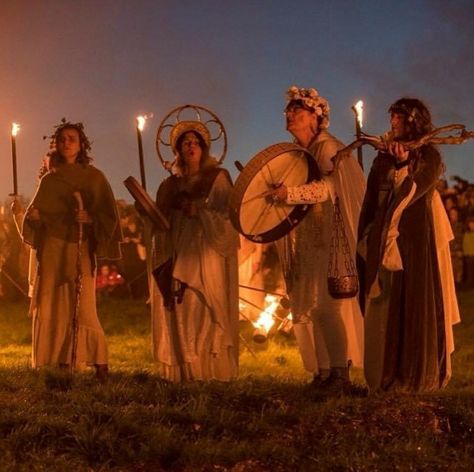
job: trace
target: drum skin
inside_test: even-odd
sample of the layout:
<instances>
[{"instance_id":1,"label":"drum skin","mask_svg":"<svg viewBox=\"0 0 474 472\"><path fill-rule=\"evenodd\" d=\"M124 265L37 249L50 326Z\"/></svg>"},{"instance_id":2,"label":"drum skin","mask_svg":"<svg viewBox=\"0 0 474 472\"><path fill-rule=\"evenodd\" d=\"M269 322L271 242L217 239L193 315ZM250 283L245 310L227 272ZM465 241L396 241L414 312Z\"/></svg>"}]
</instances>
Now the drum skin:
<instances>
[{"instance_id":1,"label":"drum skin","mask_svg":"<svg viewBox=\"0 0 474 472\"><path fill-rule=\"evenodd\" d=\"M310 209L311 204L299 204L299 205L276 203L269 196L270 192L281 185L290 186L295 186L304 184L320 178L320 172L312 155L304 148L294 143L279 143L268 147L261 151L252 158L243 169L236 181L230 199L230 218L235 228L246 238L257 243L266 243L274 241L284 236L296 226Z\"/></svg>"},{"instance_id":2,"label":"drum skin","mask_svg":"<svg viewBox=\"0 0 474 472\"><path fill-rule=\"evenodd\" d=\"M169 230L170 226L167 219L159 209L148 194L133 176L130 176L124 180L124 184L134 199L142 208L147 215L159 229Z\"/></svg>"}]
</instances>

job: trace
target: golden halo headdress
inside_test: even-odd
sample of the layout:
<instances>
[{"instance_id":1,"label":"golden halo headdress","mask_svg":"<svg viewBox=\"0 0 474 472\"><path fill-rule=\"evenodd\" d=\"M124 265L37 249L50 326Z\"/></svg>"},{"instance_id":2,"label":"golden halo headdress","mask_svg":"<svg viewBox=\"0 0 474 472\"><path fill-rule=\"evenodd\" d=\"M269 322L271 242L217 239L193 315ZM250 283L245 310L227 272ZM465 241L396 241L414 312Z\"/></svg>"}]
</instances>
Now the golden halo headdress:
<instances>
[{"instance_id":1,"label":"golden halo headdress","mask_svg":"<svg viewBox=\"0 0 474 472\"><path fill-rule=\"evenodd\" d=\"M219 118L211 111L204 107L197 105L186 104L173 109L165 116L158 127L156 139L156 148L158 156L165 169L171 172L177 153L176 144L179 137L184 133L190 131L194 131L200 134L207 146L210 147L211 143L218 142L222 140L221 147L218 151L216 158L219 163L222 163L225 157L227 149L227 137L225 129ZM167 160L166 151L171 160Z\"/></svg>"}]
</instances>

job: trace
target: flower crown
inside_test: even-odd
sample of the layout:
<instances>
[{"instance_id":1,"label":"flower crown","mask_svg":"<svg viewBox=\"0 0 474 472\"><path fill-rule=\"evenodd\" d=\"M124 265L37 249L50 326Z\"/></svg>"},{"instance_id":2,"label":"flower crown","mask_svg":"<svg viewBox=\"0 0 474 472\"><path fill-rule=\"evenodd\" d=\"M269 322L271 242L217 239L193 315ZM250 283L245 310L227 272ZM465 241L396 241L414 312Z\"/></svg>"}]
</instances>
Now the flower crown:
<instances>
[{"instance_id":1,"label":"flower crown","mask_svg":"<svg viewBox=\"0 0 474 472\"><path fill-rule=\"evenodd\" d=\"M317 116L321 117L320 124L320 129L325 129L329 127L329 115L330 109L328 101L319 95L318 91L313 88L300 88L296 86L291 86L287 91L287 97L288 103L295 101L301 101L304 105L304 106L313 110Z\"/></svg>"}]
</instances>

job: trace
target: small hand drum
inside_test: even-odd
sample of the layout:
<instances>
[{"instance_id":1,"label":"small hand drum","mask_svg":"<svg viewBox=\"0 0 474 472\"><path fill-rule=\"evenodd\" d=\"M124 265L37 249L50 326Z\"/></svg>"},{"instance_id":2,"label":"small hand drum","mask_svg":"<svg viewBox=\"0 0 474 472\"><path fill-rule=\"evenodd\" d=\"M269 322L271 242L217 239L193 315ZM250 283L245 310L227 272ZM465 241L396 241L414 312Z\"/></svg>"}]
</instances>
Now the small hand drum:
<instances>
[{"instance_id":1,"label":"small hand drum","mask_svg":"<svg viewBox=\"0 0 474 472\"><path fill-rule=\"evenodd\" d=\"M274 202L270 197L271 192L281 185L290 186L295 186L304 184L320 178L320 172L315 160L308 150L296 144L290 143L279 143L266 148L253 157L243 169L235 183L230 199L230 218L235 228L249 240L259 243L266 243L277 240L285 235L299 223L312 206L309 204L285 204Z\"/></svg>"}]
</instances>

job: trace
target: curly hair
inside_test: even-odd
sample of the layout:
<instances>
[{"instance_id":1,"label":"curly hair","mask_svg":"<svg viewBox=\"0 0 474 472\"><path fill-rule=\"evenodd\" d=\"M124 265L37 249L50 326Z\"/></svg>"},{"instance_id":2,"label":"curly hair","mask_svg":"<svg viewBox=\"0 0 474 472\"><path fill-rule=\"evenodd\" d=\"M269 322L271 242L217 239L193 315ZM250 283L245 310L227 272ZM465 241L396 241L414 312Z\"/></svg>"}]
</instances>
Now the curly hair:
<instances>
[{"instance_id":1,"label":"curly hair","mask_svg":"<svg viewBox=\"0 0 474 472\"><path fill-rule=\"evenodd\" d=\"M405 138L409 140L417 139L432 131L433 126L429 109L421 100L413 98L403 97L392 104L387 112L401 114L405 119L406 134Z\"/></svg>"},{"instance_id":2,"label":"curly hair","mask_svg":"<svg viewBox=\"0 0 474 472\"><path fill-rule=\"evenodd\" d=\"M50 137L50 150L47 155L49 158L48 166L50 170L57 166L65 161L63 156L57 151L57 143L63 131L67 129L72 129L78 132L80 144L80 150L76 159L76 163L87 165L93 160L89 155L91 148L91 143L84 131L84 126L82 122L74 123L68 121L64 118L62 118L61 122L53 128L55 128L54 132Z\"/></svg>"}]
</instances>

